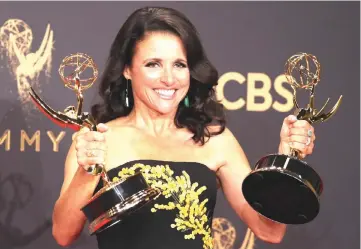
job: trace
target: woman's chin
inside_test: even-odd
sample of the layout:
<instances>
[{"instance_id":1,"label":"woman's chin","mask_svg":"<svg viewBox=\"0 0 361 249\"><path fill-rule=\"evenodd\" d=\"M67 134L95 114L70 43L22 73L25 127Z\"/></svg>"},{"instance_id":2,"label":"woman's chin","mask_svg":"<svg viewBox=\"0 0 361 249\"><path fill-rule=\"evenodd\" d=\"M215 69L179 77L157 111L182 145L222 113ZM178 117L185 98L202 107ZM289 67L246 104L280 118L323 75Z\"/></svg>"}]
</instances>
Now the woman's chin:
<instances>
[{"instance_id":1,"label":"woman's chin","mask_svg":"<svg viewBox=\"0 0 361 249\"><path fill-rule=\"evenodd\" d=\"M175 113L178 107L177 105L158 105L155 109L155 111L161 114L162 115L172 114Z\"/></svg>"}]
</instances>

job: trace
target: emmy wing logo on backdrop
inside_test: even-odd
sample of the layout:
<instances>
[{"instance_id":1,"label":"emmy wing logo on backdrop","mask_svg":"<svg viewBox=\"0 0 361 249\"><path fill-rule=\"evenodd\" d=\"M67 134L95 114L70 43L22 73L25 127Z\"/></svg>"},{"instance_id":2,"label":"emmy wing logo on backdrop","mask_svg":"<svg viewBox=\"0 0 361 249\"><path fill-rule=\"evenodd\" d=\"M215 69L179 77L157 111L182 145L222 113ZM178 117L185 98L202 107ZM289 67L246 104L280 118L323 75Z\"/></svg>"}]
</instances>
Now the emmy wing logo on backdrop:
<instances>
[{"instance_id":1,"label":"emmy wing logo on backdrop","mask_svg":"<svg viewBox=\"0 0 361 249\"><path fill-rule=\"evenodd\" d=\"M34 37L32 30L28 24L22 20L18 19L8 19L0 28L0 58L6 62L6 66L17 85L17 95L26 119L30 118L31 111L36 109L32 102L28 93L31 86L41 94L41 86L40 82L44 82L44 80L38 80L43 73L46 80L50 78L52 60L52 51L54 48L54 33L49 24L46 25L44 36L38 39L41 43L36 51L32 51L32 45ZM24 152L27 146L33 146L36 152L40 152L40 130L35 131L31 136L24 130L20 130L20 151ZM17 132L6 128L2 135L0 134L0 147L2 144L6 152L11 149L11 132ZM65 132L61 131L57 136L51 131L46 131L47 134L53 145L53 151L58 153L60 141L65 137Z\"/></svg>"},{"instance_id":2,"label":"emmy wing logo on backdrop","mask_svg":"<svg viewBox=\"0 0 361 249\"><path fill-rule=\"evenodd\" d=\"M236 249L235 245L234 245L236 238L237 233L235 228L229 220L225 218L219 217L215 217L212 224L214 249ZM246 234L241 245L238 249L254 249L255 241L255 236L253 232L248 228L246 232Z\"/></svg>"},{"instance_id":3,"label":"emmy wing logo on backdrop","mask_svg":"<svg viewBox=\"0 0 361 249\"><path fill-rule=\"evenodd\" d=\"M31 232L23 231L22 227L15 223L18 219L17 214L21 214L23 209L30 203L33 198L34 192L33 186L29 181L26 176L20 173L13 173L6 176L0 174L0 215L6 218L0 222L0 234L1 248L8 249L12 249L25 246L37 239L51 226L50 220L46 220L35 227Z\"/></svg>"},{"instance_id":4,"label":"emmy wing logo on backdrop","mask_svg":"<svg viewBox=\"0 0 361 249\"><path fill-rule=\"evenodd\" d=\"M31 29L28 24L21 20L17 19L8 19L0 28L0 53L1 59L5 61L10 73L17 85L17 90L16 97L19 98L22 111L26 114L25 118L29 116L30 110L34 108L30 103L30 99L27 91L31 85L39 89L39 77L41 72L45 71L45 76L50 78L51 63L53 44L53 32L48 24L45 34L39 47L35 52L31 52L31 48L33 40L33 34ZM27 213L31 208L31 203L35 197L36 184L32 182L24 172L18 173L11 172L9 175L0 174L0 214L5 218L0 223L0 248L12 249L29 245L51 227L51 222L48 218L44 221L39 221L40 224L34 224L34 228L30 231L25 231L16 221ZM20 130L20 151L24 151L26 144L31 145L35 145L35 151L40 151L40 130L36 131L33 136L29 137L25 130ZM1 136L0 132L0 146L9 152L11 145L11 133L13 130L18 117L10 120L11 127L5 130ZM28 155L23 160L32 163L34 159L32 155ZM21 165L21 160L18 165L14 165L14 169ZM10 113L12 110L4 110ZM16 113L14 115L21 116ZM26 223L26 218L23 223Z\"/></svg>"},{"instance_id":5,"label":"emmy wing logo on backdrop","mask_svg":"<svg viewBox=\"0 0 361 249\"><path fill-rule=\"evenodd\" d=\"M39 77L41 72L44 71L46 77L50 77L52 59L53 41L53 31L50 27L50 24L47 25L43 39L37 51L31 52L33 37L32 31L28 24L19 19L8 19L0 29L0 50L3 59L4 53L7 58L9 71L14 77L17 83L17 89L21 103L24 108L33 108L33 105L27 105L30 100L28 92L30 86L37 88L39 87Z\"/></svg>"}]
</instances>

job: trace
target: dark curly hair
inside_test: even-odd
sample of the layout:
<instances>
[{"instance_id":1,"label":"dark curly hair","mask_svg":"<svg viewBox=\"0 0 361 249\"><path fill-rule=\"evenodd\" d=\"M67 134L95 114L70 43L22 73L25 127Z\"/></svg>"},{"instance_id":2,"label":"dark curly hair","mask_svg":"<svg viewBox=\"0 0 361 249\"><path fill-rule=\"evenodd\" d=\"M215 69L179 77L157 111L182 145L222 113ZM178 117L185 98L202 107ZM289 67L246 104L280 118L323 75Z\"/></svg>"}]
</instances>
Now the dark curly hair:
<instances>
[{"instance_id":1,"label":"dark curly hair","mask_svg":"<svg viewBox=\"0 0 361 249\"><path fill-rule=\"evenodd\" d=\"M186 51L187 62L190 72L190 87L187 94L189 101L189 107L186 107L183 102L180 103L175 116L175 123L176 127L181 128L185 127L194 134L193 139L196 143L200 142L203 145L211 136L220 134L224 131L226 123L223 105L216 100L214 87L217 85L218 75L217 71L207 58L203 48L196 29L190 21L180 12L170 8L158 7L146 7L137 10L128 18L118 33L111 47L109 57L100 84L99 93L103 102L92 106L91 110L92 114L97 122L107 122L118 117L127 116L131 111L133 107L133 96L129 93L129 107L125 107L125 92L127 88L127 81L123 74L125 66L131 65L136 44L144 38L147 33L152 32L167 32L177 35L182 41ZM211 125L217 125L219 129L211 131L207 128ZM131 84L128 84L128 91L132 93L131 88Z\"/></svg>"}]
</instances>

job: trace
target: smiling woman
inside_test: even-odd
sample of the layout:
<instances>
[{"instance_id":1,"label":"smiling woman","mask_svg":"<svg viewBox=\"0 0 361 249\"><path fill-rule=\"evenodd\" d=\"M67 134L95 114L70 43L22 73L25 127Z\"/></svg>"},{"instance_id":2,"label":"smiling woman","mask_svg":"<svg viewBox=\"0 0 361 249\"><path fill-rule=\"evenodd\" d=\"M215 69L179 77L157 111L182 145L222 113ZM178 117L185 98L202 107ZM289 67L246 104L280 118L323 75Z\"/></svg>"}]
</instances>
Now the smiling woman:
<instances>
[{"instance_id":1,"label":"smiling woman","mask_svg":"<svg viewBox=\"0 0 361 249\"><path fill-rule=\"evenodd\" d=\"M181 101L186 95L188 91L190 83L190 76L185 52L181 41L177 36L170 34L158 32L153 32L146 35L145 39L137 44L131 66L126 67L124 74L126 78L132 81L133 93L136 97L134 99L134 110L143 110L143 104L150 104L145 108L149 108L155 112L161 114L167 114L173 112L174 117L178 106Z\"/></svg>"},{"instance_id":2,"label":"smiling woman","mask_svg":"<svg viewBox=\"0 0 361 249\"><path fill-rule=\"evenodd\" d=\"M98 245L100 249L110 249L117 245L123 248L142 249L148 248L167 249L213 249L212 231L211 227L216 200L217 188L221 187L230 205L257 237L271 243L279 243L284 235L286 226L264 218L254 211L245 200L241 190L242 182L250 171L248 161L241 147L231 132L226 128L223 107L215 98L215 88L218 78L218 72L207 59L195 28L184 15L175 10L167 8L147 8L136 10L127 20L118 33L112 45L109 57L100 86L102 102L92 107L92 113L99 123L97 132L84 129L74 136L74 141L67 156L64 182L53 212L53 235L59 244L65 246L72 244L77 238L83 229L86 219L80 208L103 186L99 176L88 175L85 169L95 164L105 165L110 179L115 180L130 176L138 169L143 171L146 181L154 187L161 189L162 194L154 203L138 210L115 225L97 234ZM312 152L314 136L313 129L308 123L296 120L293 115L284 119L280 135L279 153L289 153L291 145L305 155Z\"/></svg>"},{"instance_id":3,"label":"smiling woman","mask_svg":"<svg viewBox=\"0 0 361 249\"><path fill-rule=\"evenodd\" d=\"M94 106L92 112L99 122L105 122L143 110L143 105L152 105L147 107L156 113L172 112L176 126L180 128L184 127L190 129L194 134L193 141L203 143L208 137L222 133L225 127L225 120L222 105L216 101L215 88L218 78L218 72L207 58L202 46L196 29L183 14L168 8L144 8L133 13L124 24L118 33L112 45L107 65L103 75L100 88L100 94L103 98L104 102ZM217 129L209 130L205 128L211 124L218 125ZM173 89L175 94L171 94Z\"/></svg>"}]
</instances>

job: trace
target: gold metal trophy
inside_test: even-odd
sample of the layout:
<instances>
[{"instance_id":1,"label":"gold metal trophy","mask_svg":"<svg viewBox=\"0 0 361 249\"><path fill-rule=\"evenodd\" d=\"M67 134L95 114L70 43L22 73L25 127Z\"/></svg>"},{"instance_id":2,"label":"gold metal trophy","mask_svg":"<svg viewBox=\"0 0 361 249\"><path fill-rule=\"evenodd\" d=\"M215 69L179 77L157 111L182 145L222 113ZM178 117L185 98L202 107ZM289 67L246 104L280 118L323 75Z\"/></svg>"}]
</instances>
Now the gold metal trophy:
<instances>
[{"instance_id":1,"label":"gold metal trophy","mask_svg":"<svg viewBox=\"0 0 361 249\"><path fill-rule=\"evenodd\" d=\"M97 192L82 209L87 218L90 223L89 228L90 234L98 233L121 221L124 216L129 214L153 200L157 198L160 194L160 190L153 188L148 185L141 172L138 172L133 176L115 182L111 182L108 177L104 165L92 165L87 172L93 175L100 175L105 186ZM83 127L87 127L93 131L97 130L96 123L90 114L82 112L83 98L83 91L91 87L97 78L98 74L97 68L92 58L85 54L81 53L76 53L64 58L60 66L59 71L60 76L66 87L74 90L77 96L77 107L69 106L62 112L55 111L46 104L36 93L30 86L30 96L39 109L49 118L58 125L65 128L70 128L77 131ZM87 69L92 70L90 77L81 79L80 74L86 74ZM65 74L67 69L71 69L69 74Z\"/></svg>"},{"instance_id":2,"label":"gold metal trophy","mask_svg":"<svg viewBox=\"0 0 361 249\"><path fill-rule=\"evenodd\" d=\"M285 224L302 224L310 222L318 215L320 207L319 199L323 189L323 184L322 180L315 170L310 167L306 162L301 160L299 151L292 149L290 155L273 154L265 156L256 163L255 168L245 179L242 186L243 195L247 201L257 212L270 219ZM295 112L299 120L306 120L311 124L325 121L335 114L342 100L342 94L332 109L327 113L322 113L329 100L329 98L320 110L314 109L314 100L315 88L320 80L320 65L315 56L307 53L299 53L289 58L285 65L285 75L294 92L294 96L293 101L296 108ZM306 108L300 108L296 99L296 90L303 90L310 91L309 103ZM299 81L295 81L298 75Z\"/></svg>"}]
</instances>

